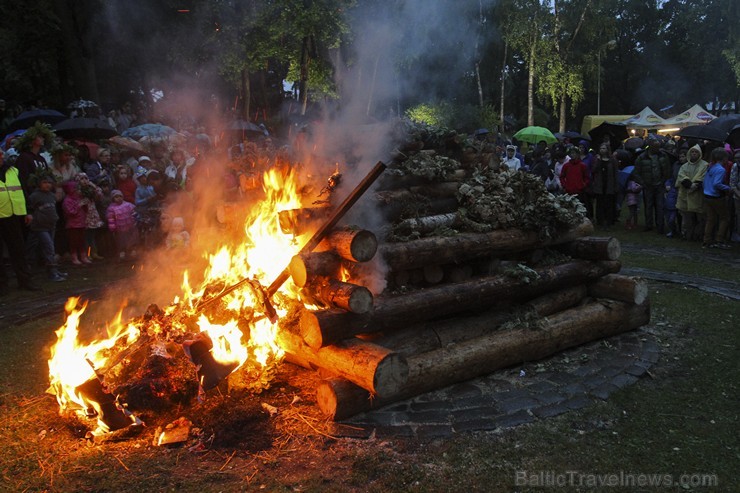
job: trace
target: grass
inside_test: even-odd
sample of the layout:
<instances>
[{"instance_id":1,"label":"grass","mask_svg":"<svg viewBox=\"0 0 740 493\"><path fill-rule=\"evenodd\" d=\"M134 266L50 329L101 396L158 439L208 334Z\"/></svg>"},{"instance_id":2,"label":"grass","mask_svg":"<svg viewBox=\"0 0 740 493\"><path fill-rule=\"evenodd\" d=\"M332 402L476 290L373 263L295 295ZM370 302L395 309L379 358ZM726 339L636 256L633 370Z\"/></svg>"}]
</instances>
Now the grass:
<instances>
[{"instance_id":1,"label":"grass","mask_svg":"<svg viewBox=\"0 0 740 493\"><path fill-rule=\"evenodd\" d=\"M152 428L127 440L93 443L83 438L84 428L75 419L59 416L54 398L45 394L48 350L59 322L58 313L2 329L4 349L0 357L0 439L5 453L0 456L0 491L163 491L196 492L211 491L396 492L419 491L543 491L537 485L515 485L516 471L526 471L531 482L536 472L627 473L672 474L675 480L680 474L703 473L719 480L717 487L669 488L665 491L734 491L739 479L737 469L740 453L738 403L740 333L737 329L740 313L736 302L679 285L651 284L652 322L643 330L663 347L662 357L647 377L588 408L501 432L461 434L452 439L420 441L402 439L336 440L318 432L328 425L298 414L292 422L312 425L279 429L270 448L259 452L236 448L170 449L151 446ZM728 279L727 267L709 265L700 258L624 254L624 265ZM623 242L644 240L650 250L664 243L693 253L693 245L632 233L615 233ZM102 277L71 286L75 289L92 288L106 276L113 278L127 274L123 269L89 274ZM607 488L586 485L564 491L631 491L635 488ZM48 289L65 289L59 282Z\"/></svg>"}]
</instances>

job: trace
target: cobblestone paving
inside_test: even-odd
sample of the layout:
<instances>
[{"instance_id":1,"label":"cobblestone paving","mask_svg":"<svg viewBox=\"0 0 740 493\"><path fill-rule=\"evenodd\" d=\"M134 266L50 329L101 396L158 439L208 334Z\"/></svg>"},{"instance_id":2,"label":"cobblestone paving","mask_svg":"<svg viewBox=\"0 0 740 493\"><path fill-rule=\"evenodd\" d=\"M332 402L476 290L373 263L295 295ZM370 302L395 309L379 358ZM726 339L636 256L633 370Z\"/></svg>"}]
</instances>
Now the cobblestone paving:
<instances>
[{"instance_id":1,"label":"cobblestone paving","mask_svg":"<svg viewBox=\"0 0 740 493\"><path fill-rule=\"evenodd\" d=\"M651 335L640 329L564 351L547 359L496 372L490 375L461 383L356 416L337 425L335 435L349 437L408 437L427 438L446 437L469 431L488 431L512 427L562 414L572 410L583 408L599 400L606 400L613 392L632 384L645 375L660 357L660 347Z\"/></svg>"}]
</instances>

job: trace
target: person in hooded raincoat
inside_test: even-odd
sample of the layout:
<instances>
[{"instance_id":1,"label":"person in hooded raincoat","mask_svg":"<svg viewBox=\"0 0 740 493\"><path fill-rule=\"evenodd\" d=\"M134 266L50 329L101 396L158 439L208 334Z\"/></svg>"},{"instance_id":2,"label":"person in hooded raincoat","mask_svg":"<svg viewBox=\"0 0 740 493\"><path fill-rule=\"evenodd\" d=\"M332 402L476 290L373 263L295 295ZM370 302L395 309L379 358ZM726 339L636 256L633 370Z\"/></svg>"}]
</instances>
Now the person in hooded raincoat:
<instances>
[{"instance_id":1,"label":"person in hooded raincoat","mask_svg":"<svg viewBox=\"0 0 740 493\"><path fill-rule=\"evenodd\" d=\"M687 161L680 167L676 181L678 192L676 205L682 220L682 237L687 240L697 241L703 237L703 197L702 184L709 164L702 157L702 151L700 146L696 144L688 150L686 157Z\"/></svg>"}]
</instances>

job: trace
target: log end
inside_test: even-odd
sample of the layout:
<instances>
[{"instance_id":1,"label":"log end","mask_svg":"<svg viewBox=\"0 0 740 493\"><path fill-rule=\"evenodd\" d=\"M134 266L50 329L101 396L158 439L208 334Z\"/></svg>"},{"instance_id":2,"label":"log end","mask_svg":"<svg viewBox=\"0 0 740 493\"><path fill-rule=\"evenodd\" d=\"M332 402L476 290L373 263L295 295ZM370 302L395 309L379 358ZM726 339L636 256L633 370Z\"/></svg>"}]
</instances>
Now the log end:
<instances>
[{"instance_id":1,"label":"log end","mask_svg":"<svg viewBox=\"0 0 740 493\"><path fill-rule=\"evenodd\" d=\"M614 237L610 237L607 246L607 256L608 260L618 260L621 255L621 244L619 240Z\"/></svg>"},{"instance_id":2,"label":"log end","mask_svg":"<svg viewBox=\"0 0 740 493\"><path fill-rule=\"evenodd\" d=\"M374 258L377 252L378 246L378 241L376 235L370 231L366 230L362 230L354 236L350 244L350 252L353 260L357 262L367 262Z\"/></svg>"},{"instance_id":3,"label":"log end","mask_svg":"<svg viewBox=\"0 0 740 493\"><path fill-rule=\"evenodd\" d=\"M373 380L373 388L378 396L388 396L400 393L408 380L409 372L409 367L405 357L397 353L390 353L378 363Z\"/></svg>"},{"instance_id":4,"label":"log end","mask_svg":"<svg viewBox=\"0 0 740 493\"><path fill-rule=\"evenodd\" d=\"M316 394L317 404L321 412L334 421L344 420L362 412L369 410L373 407L373 398L370 393L363 389L346 380L337 378L322 380L318 385Z\"/></svg>"},{"instance_id":5,"label":"log end","mask_svg":"<svg viewBox=\"0 0 740 493\"><path fill-rule=\"evenodd\" d=\"M298 254L291 259L288 268L288 270L295 285L299 287L303 287L307 284L308 278L308 273L305 264Z\"/></svg>"},{"instance_id":6,"label":"log end","mask_svg":"<svg viewBox=\"0 0 740 493\"><path fill-rule=\"evenodd\" d=\"M358 314L364 314L370 312L373 308L374 299L372 293L366 288L362 286L358 286L353 289L348 301L349 311Z\"/></svg>"}]
</instances>

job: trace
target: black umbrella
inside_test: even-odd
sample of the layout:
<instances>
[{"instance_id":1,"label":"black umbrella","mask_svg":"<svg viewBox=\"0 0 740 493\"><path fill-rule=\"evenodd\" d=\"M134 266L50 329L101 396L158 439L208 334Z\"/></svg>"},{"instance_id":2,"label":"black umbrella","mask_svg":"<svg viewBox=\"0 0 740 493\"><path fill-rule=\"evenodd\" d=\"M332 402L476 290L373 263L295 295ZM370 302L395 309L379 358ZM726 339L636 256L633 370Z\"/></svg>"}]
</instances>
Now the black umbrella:
<instances>
[{"instance_id":1,"label":"black umbrella","mask_svg":"<svg viewBox=\"0 0 740 493\"><path fill-rule=\"evenodd\" d=\"M67 117L63 114L55 110L47 109L39 109L35 110L31 110L20 113L17 118L10 123L7 132L9 133L15 131L15 130L26 129L34 125L37 121L53 125L66 119Z\"/></svg>"},{"instance_id":2,"label":"black umbrella","mask_svg":"<svg viewBox=\"0 0 740 493\"><path fill-rule=\"evenodd\" d=\"M638 137L631 137L624 142L624 148L628 150L632 150L633 151L644 147L645 142L642 138Z\"/></svg>"},{"instance_id":3,"label":"black umbrella","mask_svg":"<svg viewBox=\"0 0 740 493\"><path fill-rule=\"evenodd\" d=\"M707 127L716 128L728 134L731 132L736 125L740 125L740 114L733 114L731 115L725 115L717 118L706 124Z\"/></svg>"},{"instance_id":4,"label":"black umbrella","mask_svg":"<svg viewBox=\"0 0 740 493\"><path fill-rule=\"evenodd\" d=\"M740 149L740 123L734 127L729 133L728 138L727 136L726 142L730 144L733 149Z\"/></svg>"},{"instance_id":5,"label":"black umbrella","mask_svg":"<svg viewBox=\"0 0 740 493\"><path fill-rule=\"evenodd\" d=\"M71 118L54 125L53 128L56 134L66 139L79 139L96 140L107 139L118 135L117 131L105 121L99 119L89 118Z\"/></svg>"},{"instance_id":6,"label":"black umbrella","mask_svg":"<svg viewBox=\"0 0 740 493\"><path fill-rule=\"evenodd\" d=\"M624 139L629 138L629 134L626 127L627 126L604 122L599 125L588 132L591 137L593 142L597 145L604 141L605 136L608 136L612 149L616 149Z\"/></svg>"},{"instance_id":7,"label":"black umbrella","mask_svg":"<svg viewBox=\"0 0 740 493\"><path fill-rule=\"evenodd\" d=\"M677 132L677 135L686 138L693 138L703 140L707 140L719 142L724 142L727 137L729 132L715 126L710 127L708 123L705 125L694 125L685 127Z\"/></svg>"}]
</instances>

